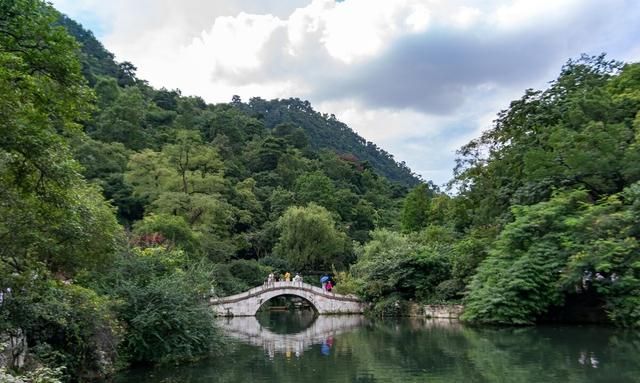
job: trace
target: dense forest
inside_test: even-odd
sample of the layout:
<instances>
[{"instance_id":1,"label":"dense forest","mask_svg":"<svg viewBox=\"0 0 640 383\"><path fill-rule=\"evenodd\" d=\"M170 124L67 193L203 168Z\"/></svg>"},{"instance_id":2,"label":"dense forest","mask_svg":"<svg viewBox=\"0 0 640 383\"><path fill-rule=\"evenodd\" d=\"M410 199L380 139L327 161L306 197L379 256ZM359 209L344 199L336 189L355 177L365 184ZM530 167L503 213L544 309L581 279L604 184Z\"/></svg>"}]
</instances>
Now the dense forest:
<instances>
[{"instance_id":1,"label":"dense forest","mask_svg":"<svg viewBox=\"0 0 640 383\"><path fill-rule=\"evenodd\" d=\"M118 63L92 33L39 0L0 1L0 229L0 333L27 340L28 350L24 381L86 381L131 365L191 362L225 349L206 304L208 296L233 294L262 283L268 272L335 273L339 292L355 293L372 303L371 314L402 315L411 303L465 303L464 319L470 322L521 325L568 316L571 310L587 308L619 326L640 326L640 166L640 64L623 64L600 56L570 60L546 90L530 90L499 114L491 129L460 149L450 195L415 177L405 165L334 118L315 112L307 101L250 99L246 104L235 95L229 103L212 105L197 97L184 97L179 90L155 89L136 75L136 68L129 62Z\"/></svg>"}]
</instances>

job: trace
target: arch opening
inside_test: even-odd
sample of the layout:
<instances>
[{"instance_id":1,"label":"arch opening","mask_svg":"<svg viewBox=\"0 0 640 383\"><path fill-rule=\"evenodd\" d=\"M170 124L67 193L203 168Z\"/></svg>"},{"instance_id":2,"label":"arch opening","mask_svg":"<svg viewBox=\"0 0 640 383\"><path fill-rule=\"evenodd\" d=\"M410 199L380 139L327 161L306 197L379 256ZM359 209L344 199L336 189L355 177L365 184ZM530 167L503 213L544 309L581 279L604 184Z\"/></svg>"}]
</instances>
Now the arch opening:
<instances>
[{"instance_id":1,"label":"arch opening","mask_svg":"<svg viewBox=\"0 0 640 383\"><path fill-rule=\"evenodd\" d=\"M291 294L281 294L272 297L265 301L258 309L255 316L260 326L275 334L295 334L300 333L312 327L318 316L317 310L313 303L306 299L300 296Z\"/></svg>"},{"instance_id":2,"label":"arch opening","mask_svg":"<svg viewBox=\"0 0 640 383\"><path fill-rule=\"evenodd\" d=\"M312 302L302 296L294 294L288 294L279 294L269 298L260 304L256 312L256 315L265 312L311 312L315 315L318 315L318 310Z\"/></svg>"}]
</instances>

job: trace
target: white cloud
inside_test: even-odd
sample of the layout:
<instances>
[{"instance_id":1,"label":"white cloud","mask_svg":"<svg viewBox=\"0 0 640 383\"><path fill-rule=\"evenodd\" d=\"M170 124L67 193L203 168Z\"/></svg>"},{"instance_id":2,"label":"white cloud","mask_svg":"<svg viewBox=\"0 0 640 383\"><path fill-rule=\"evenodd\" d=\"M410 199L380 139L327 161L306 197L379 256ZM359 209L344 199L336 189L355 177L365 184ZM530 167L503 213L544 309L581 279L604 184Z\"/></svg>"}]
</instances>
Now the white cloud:
<instances>
[{"instance_id":1,"label":"white cloud","mask_svg":"<svg viewBox=\"0 0 640 383\"><path fill-rule=\"evenodd\" d=\"M575 12L583 5L591 5L579 0L517 0L498 7L490 17L490 21L499 27L509 29L520 28L544 24L561 19L566 18L568 14Z\"/></svg>"},{"instance_id":2,"label":"white cloud","mask_svg":"<svg viewBox=\"0 0 640 383\"><path fill-rule=\"evenodd\" d=\"M482 16L482 11L476 8L465 6L459 6L450 14L451 20L452 25L462 29L470 27L478 22Z\"/></svg>"},{"instance_id":3,"label":"white cloud","mask_svg":"<svg viewBox=\"0 0 640 383\"><path fill-rule=\"evenodd\" d=\"M211 30L202 34L201 38L194 40L187 49L194 53L201 52L212 53L216 56L213 65L214 69L219 68L227 72L240 73L246 70L254 70L260 67L259 52L275 29L284 25L283 21L271 15L253 15L242 13L235 17L221 17L217 18Z\"/></svg>"},{"instance_id":4,"label":"white cloud","mask_svg":"<svg viewBox=\"0 0 640 383\"><path fill-rule=\"evenodd\" d=\"M364 136L408 163L414 170L439 183L446 181L453 165L453 151L488 126L496 113L529 87L542 87L555 76L564 60L584 52L595 54L608 50L627 60L638 60L640 56L639 25L640 5L632 0L610 0L606 5L596 0L492 0L474 1L452 0L268 0L138 0L55 0L54 4L70 16L99 23L103 43L121 60L131 61L139 68L138 75L157 87L180 88L184 94L199 95L211 102L228 102L234 93L244 97L306 97L321 111L335 114Z\"/></svg>"}]
</instances>

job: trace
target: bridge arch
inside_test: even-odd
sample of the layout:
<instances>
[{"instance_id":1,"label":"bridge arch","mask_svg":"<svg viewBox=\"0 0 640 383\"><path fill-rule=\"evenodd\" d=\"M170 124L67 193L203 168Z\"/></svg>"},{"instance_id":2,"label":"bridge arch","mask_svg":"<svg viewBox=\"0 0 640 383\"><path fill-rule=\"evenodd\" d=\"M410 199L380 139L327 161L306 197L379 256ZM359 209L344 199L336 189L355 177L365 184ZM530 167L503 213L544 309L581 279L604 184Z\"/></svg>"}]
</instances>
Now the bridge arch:
<instances>
[{"instance_id":1,"label":"bridge arch","mask_svg":"<svg viewBox=\"0 0 640 383\"><path fill-rule=\"evenodd\" d=\"M299 297L308 301L316 310L319 315L328 314L361 314L364 310L364 304L356 297L352 295L342 295L324 291L320 288L305 283L283 282L275 282L254 288L242 293L226 297L218 298L211 298L210 305L215 314L219 316L255 316L261 306L272 298L283 295L291 295Z\"/></svg>"},{"instance_id":2,"label":"bridge arch","mask_svg":"<svg viewBox=\"0 0 640 383\"><path fill-rule=\"evenodd\" d=\"M281 297L285 297L289 298L294 301L301 300L305 302L312 311L316 314L319 312L317 308L312 301L309 300L305 297L300 294L295 295L288 293L283 293L281 294L275 295L267 299L262 301L259 306L257 312L256 310L256 315L265 307L275 300Z\"/></svg>"}]
</instances>

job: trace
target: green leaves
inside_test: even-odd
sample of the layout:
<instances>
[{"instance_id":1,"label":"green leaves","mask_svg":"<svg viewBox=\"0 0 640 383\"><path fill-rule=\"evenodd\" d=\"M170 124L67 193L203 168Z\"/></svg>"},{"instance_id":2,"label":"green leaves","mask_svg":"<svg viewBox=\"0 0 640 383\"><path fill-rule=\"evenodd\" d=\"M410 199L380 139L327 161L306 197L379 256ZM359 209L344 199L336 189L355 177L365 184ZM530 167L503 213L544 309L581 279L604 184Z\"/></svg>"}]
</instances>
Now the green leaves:
<instances>
[{"instance_id":1,"label":"green leaves","mask_svg":"<svg viewBox=\"0 0 640 383\"><path fill-rule=\"evenodd\" d=\"M53 21L59 16L50 6L38 1L19 0L1 3L0 23L0 124L3 128L0 141L0 215L5 218L0 223L0 258L22 273L33 262L45 262L51 270L72 272L81 267L90 267L109 256L115 245L115 236L118 229L111 210L95 188L88 186L79 173L80 167L72 158L67 139L72 136L81 136L76 122L87 115L91 94L79 72L80 67L76 54L77 43L60 27L53 27Z\"/></svg>"},{"instance_id":2,"label":"green leaves","mask_svg":"<svg viewBox=\"0 0 640 383\"><path fill-rule=\"evenodd\" d=\"M219 341L212 314L205 299L208 295L213 282L213 269L205 263L199 262L189 259L180 251L170 251L160 248L155 248L124 255L119 259L112 271L98 279L102 279L99 287L119 302L116 311L119 319L125 326L126 336L120 346L121 358L130 363L172 364L195 360L207 356L216 351Z\"/></svg>"},{"instance_id":3,"label":"green leaves","mask_svg":"<svg viewBox=\"0 0 640 383\"><path fill-rule=\"evenodd\" d=\"M516 203L532 204L548 199L554 188L584 188L595 198L619 192L627 185L638 180L637 166L632 165L638 157L638 149L634 142L638 131L632 123L640 107L633 90L637 83L638 64L630 64L623 67L619 63L605 60L604 56L586 57L568 62L557 80L545 91L529 91L519 100L512 102L509 108L499 114L494 127L461 149L455 182L466 197L473 201L474 221L480 224L491 223L494 218L508 219L505 215L510 205Z\"/></svg>"},{"instance_id":4,"label":"green leaves","mask_svg":"<svg viewBox=\"0 0 640 383\"><path fill-rule=\"evenodd\" d=\"M571 60L563 67L560 76L544 91L528 90L522 98L511 103L509 108L499 114L494 127L461 149L456 182L461 191L456 201L463 202L471 219L466 227L476 228L491 224L501 230L487 258L480 266L468 287L466 318L478 322L532 323L551 307L578 296L590 296L605 302L603 308L617 324L638 325L638 313L632 308L637 291L636 261L638 257L637 213L635 192L640 175L637 164L640 157L637 122L640 111L640 64L626 64L608 60L602 55Z\"/></svg>"},{"instance_id":5,"label":"green leaves","mask_svg":"<svg viewBox=\"0 0 640 383\"><path fill-rule=\"evenodd\" d=\"M416 187L406 196L402 212L401 222L403 231L408 232L420 230L426 227L430 218L430 200L433 196L433 193L426 184L421 184Z\"/></svg>"},{"instance_id":6,"label":"green leaves","mask_svg":"<svg viewBox=\"0 0 640 383\"><path fill-rule=\"evenodd\" d=\"M346 235L335 228L335 223L329 212L324 208L312 203L305 207L292 207L286 210L277 223L280 234L278 241L274 249L275 254L289 261L292 266L299 270L317 270L328 269L331 264L342 265L348 252L348 244Z\"/></svg>"},{"instance_id":7,"label":"green leaves","mask_svg":"<svg viewBox=\"0 0 640 383\"><path fill-rule=\"evenodd\" d=\"M494 245L489 256L479 267L469 286L464 317L469 320L481 322L521 324L532 323L554 305L561 305L565 296L594 292L605 301L605 309L615 323L626 326L637 326L640 312L635 306L637 293L640 289L640 245L637 238L637 221L639 217L636 210L638 183L623 191L595 203L589 203L586 191L578 191L558 193L549 201L526 207L514 208L515 221L504 228Z\"/></svg>"},{"instance_id":8,"label":"green leaves","mask_svg":"<svg viewBox=\"0 0 640 383\"><path fill-rule=\"evenodd\" d=\"M527 207L521 206L514 207L515 221L505 227L498 237L487 259L481 263L469 286L469 293L466 299L464 318L468 320L493 323L520 324L532 323L552 305L562 303L562 293L558 286L560 274L570 252L565 243L566 219L575 214L580 208L580 202L586 200L586 194L583 190L570 193L556 195L551 201Z\"/></svg>"},{"instance_id":9,"label":"green leaves","mask_svg":"<svg viewBox=\"0 0 640 383\"><path fill-rule=\"evenodd\" d=\"M358 261L351 267L351 275L356 278L357 293L364 298L372 302L384 301L388 296L392 295L399 299L425 301L435 301L445 298L439 294L447 289L446 298L451 298L455 296L456 291L450 291L451 286L457 284L452 281L438 289L439 285L451 278L451 264L452 250L444 236L435 235L425 242L420 237L426 233L421 233L411 236L384 230L377 230L372 232L372 240L357 249Z\"/></svg>"},{"instance_id":10,"label":"green leaves","mask_svg":"<svg viewBox=\"0 0 640 383\"><path fill-rule=\"evenodd\" d=\"M0 282L4 291L13 291L4 300L0 327L5 331L21 329L29 340L30 349L41 362L56 366L64 365L69 376L103 375L111 372L115 358L115 345L118 327L109 311L110 301L91 290L73 284L72 279L86 271L104 267L112 260L119 243L121 229L116 221L113 209L107 204L96 186L88 184L80 175L81 168L72 156L69 141L82 141L84 136L78 123L89 116L92 94L81 75L76 43L62 27L53 25L60 15L45 2L32 0L13 0L0 2L0 150Z\"/></svg>"}]
</instances>

